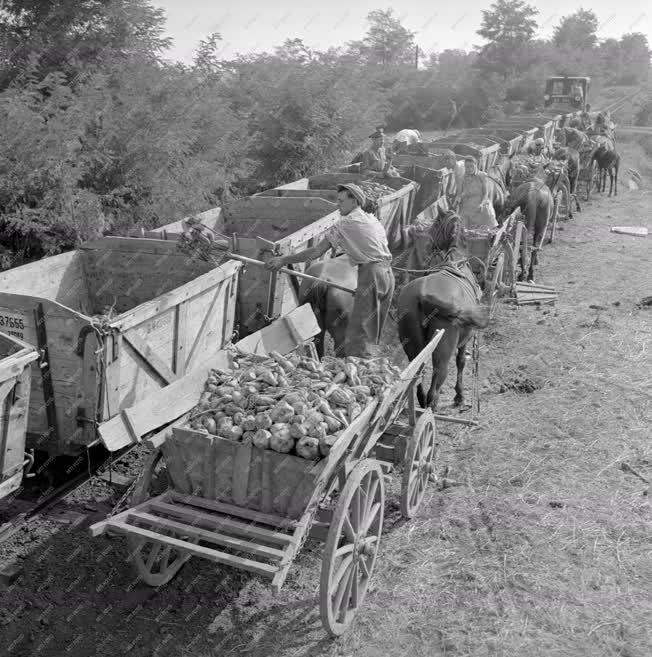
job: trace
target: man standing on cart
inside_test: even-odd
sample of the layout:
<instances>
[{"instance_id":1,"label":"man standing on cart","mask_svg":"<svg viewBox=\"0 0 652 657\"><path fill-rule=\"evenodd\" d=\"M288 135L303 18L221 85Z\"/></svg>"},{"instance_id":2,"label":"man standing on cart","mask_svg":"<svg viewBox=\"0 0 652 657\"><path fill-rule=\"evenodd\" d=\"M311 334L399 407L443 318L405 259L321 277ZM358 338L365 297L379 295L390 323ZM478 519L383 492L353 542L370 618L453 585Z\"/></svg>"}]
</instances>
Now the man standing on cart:
<instances>
[{"instance_id":1,"label":"man standing on cart","mask_svg":"<svg viewBox=\"0 0 652 657\"><path fill-rule=\"evenodd\" d=\"M324 255L332 248L343 251L348 257L352 265L357 266L357 285L353 306L346 331L344 351L346 356L373 357L371 344L378 344L394 292L395 281L391 266L392 260L385 230L376 216L363 211L366 201L365 193L355 184L338 185L338 202L341 220L327 232L323 240L312 248L293 254L271 258L266 265L269 270L278 270L286 265L314 260Z\"/></svg>"},{"instance_id":2,"label":"man standing on cart","mask_svg":"<svg viewBox=\"0 0 652 657\"><path fill-rule=\"evenodd\" d=\"M458 213L462 221L462 226L467 229L477 228L484 226L494 229L497 225L495 213L491 204L489 182L486 174L478 168L477 158L469 155L464 158L464 166L465 170L460 189L457 194L455 203L459 208Z\"/></svg>"}]
</instances>

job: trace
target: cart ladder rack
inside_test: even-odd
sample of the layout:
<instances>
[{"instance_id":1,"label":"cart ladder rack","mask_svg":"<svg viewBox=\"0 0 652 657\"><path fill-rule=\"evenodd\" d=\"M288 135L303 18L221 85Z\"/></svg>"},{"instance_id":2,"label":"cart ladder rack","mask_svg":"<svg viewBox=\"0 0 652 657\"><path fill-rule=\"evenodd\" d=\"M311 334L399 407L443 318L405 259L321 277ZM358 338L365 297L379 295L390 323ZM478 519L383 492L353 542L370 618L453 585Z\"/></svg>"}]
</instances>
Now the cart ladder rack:
<instances>
[{"instance_id":1,"label":"cart ladder rack","mask_svg":"<svg viewBox=\"0 0 652 657\"><path fill-rule=\"evenodd\" d=\"M251 572L272 580L272 589L277 593L283 584L290 566L303 541L303 536L308 528L301 522L194 496L168 491L163 494L91 526L90 531L93 536L116 533L142 540L143 545L147 542L156 542L171 550Z\"/></svg>"}]
</instances>

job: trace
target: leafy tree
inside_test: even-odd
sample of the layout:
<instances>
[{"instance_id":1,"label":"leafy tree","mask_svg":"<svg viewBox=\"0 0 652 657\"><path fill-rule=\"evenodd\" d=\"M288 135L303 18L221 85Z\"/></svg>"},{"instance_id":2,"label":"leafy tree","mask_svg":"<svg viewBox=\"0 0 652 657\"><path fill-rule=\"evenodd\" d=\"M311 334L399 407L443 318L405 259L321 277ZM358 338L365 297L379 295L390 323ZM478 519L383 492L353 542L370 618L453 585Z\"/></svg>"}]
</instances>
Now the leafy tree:
<instances>
[{"instance_id":1,"label":"leafy tree","mask_svg":"<svg viewBox=\"0 0 652 657\"><path fill-rule=\"evenodd\" d=\"M476 33L489 42L480 49L476 65L482 72L499 74L505 82L523 68L520 58L525 45L532 39L537 28L535 17L538 13L536 9L522 0L497 0L489 9L482 12L482 26Z\"/></svg>"},{"instance_id":2,"label":"leafy tree","mask_svg":"<svg viewBox=\"0 0 652 657\"><path fill-rule=\"evenodd\" d=\"M54 2L43 2L39 0L5 0L0 11L0 32L3 42L2 76L0 80L0 88L5 87L20 74L28 73L43 78L49 73L57 71L63 73L68 80L73 80L114 56L126 57L137 54L157 61L172 41L163 37L165 18L163 10L152 6L150 0L58 0Z\"/></svg>"},{"instance_id":3,"label":"leafy tree","mask_svg":"<svg viewBox=\"0 0 652 657\"><path fill-rule=\"evenodd\" d=\"M392 9L371 11L367 16L369 27L367 32L362 41L350 42L349 47L350 51L358 54L366 63L383 66L412 64L415 57L414 33L406 29L395 16Z\"/></svg>"},{"instance_id":4,"label":"leafy tree","mask_svg":"<svg viewBox=\"0 0 652 657\"><path fill-rule=\"evenodd\" d=\"M574 50L593 49L597 44L597 40L598 18L592 10L585 10L581 8L571 15L563 17L558 25L554 28L553 35L553 42L556 47L565 49Z\"/></svg>"},{"instance_id":5,"label":"leafy tree","mask_svg":"<svg viewBox=\"0 0 652 657\"><path fill-rule=\"evenodd\" d=\"M620 50L622 58L622 64L623 72L619 77L620 84L638 84L644 82L648 79L650 67L650 51L647 37L641 33L629 33L622 36L620 40Z\"/></svg>"}]
</instances>

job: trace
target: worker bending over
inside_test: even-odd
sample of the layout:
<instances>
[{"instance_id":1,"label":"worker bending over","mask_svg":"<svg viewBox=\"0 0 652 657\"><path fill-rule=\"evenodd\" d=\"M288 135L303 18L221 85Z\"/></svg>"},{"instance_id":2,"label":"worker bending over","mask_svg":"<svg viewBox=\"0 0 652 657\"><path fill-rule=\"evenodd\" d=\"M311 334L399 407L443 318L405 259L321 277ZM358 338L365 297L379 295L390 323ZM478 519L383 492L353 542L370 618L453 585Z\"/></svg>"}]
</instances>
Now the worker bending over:
<instances>
[{"instance_id":1,"label":"worker bending over","mask_svg":"<svg viewBox=\"0 0 652 657\"><path fill-rule=\"evenodd\" d=\"M267 268L276 271L289 264L311 261L319 258L332 248L343 251L357 270L357 286L354 298L354 304L346 331L344 350L345 356L373 357L371 344L378 344L394 292L395 281L391 266L392 259L385 230L376 216L362 211L366 201L364 192L355 184L338 185L338 204L341 218L326 234L323 240L313 247L291 255L274 257L267 262Z\"/></svg>"}]
</instances>

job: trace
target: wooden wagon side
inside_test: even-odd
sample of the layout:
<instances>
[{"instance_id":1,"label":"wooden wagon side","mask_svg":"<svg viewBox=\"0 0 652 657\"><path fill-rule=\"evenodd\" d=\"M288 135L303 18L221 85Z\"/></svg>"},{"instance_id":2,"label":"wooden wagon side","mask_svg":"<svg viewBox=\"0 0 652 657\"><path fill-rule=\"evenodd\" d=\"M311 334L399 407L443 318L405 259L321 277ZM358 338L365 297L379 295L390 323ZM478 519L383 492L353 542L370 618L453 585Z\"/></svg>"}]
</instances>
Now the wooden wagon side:
<instances>
[{"instance_id":1,"label":"wooden wagon side","mask_svg":"<svg viewBox=\"0 0 652 657\"><path fill-rule=\"evenodd\" d=\"M183 232L183 223L191 217L189 217L173 222L152 230L140 230L140 236L147 238L165 240L177 240ZM219 233L224 233L224 220L221 207L216 207L192 216L192 218L208 228Z\"/></svg>"},{"instance_id":2,"label":"wooden wagon side","mask_svg":"<svg viewBox=\"0 0 652 657\"><path fill-rule=\"evenodd\" d=\"M31 377L31 363L37 360L38 354L34 348L11 335L0 332L0 499L17 490L21 484L24 467L26 463L25 448ZM8 328L6 319L3 315L0 319L3 330L13 330L10 323Z\"/></svg>"},{"instance_id":3,"label":"wooden wagon side","mask_svg":"<svg viewBox=\"0 0 652 657\"><path fill-rule=\"evenodd\" d=\"M33 364L27 438L28 446L49 452L74 454L97 441L96 423L106 420L145 396L175 380L200 359L218 351L232 336L239 263L229 262L218 270L203 262L191 262L178 252L174 241L131 238L103 238L85 244L78 250L12 269L0 275L0 312L22 327L22 338L39 349L39 362Z\"/></svg>"},{"instance_id":4,"label":"wooden wagon side","mask_svg":"<svg viewBox=\"0 0 652 657\"><path fill-rule=\"evenodd\" d=\"M491 146L481 146L479 143L477 148L464 141L463 137L459 137L462 141L454 141L444 138L436 140L430 143L430 147L434 149L447 150L451 150L462 157L470 155L478 159L479 168L484 171L495 165L499 154L500 148L500 144L495 144Z\"/></svg>"}]
</instances>

